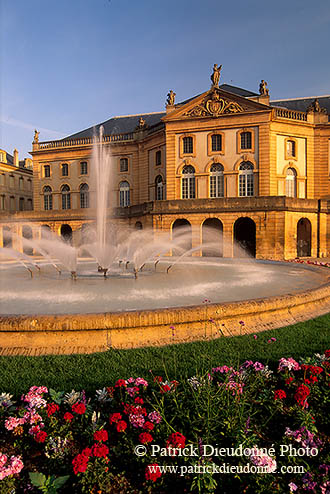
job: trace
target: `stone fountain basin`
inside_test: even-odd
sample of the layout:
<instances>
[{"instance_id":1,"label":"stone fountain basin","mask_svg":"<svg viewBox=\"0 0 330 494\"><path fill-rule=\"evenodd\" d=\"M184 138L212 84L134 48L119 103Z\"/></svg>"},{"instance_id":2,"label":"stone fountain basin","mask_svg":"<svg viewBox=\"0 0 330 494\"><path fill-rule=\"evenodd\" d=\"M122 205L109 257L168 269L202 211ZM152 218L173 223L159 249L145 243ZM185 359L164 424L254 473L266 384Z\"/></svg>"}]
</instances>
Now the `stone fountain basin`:
<instances>
[{"instance_id":1,"label":"stone fountain basin","mask_svg":"<svg viewBox=\"0 0 330 494\"><path fill-rule=\"evenodd\" d=\"M0 305L1 354L8 355L20 354L33 355L52 353L89 353L115 348L128 348L216 338L225 335L236 335L242 332L255 332L283 326L308 319L329 312L330 300L330 271L326 268L282 262L228 259L192 258L182 263L175 265L166 273L167 267L174 261L160 261L155 274L152 263L144 268L136 281L132 271L117 267L108 279L97 273L95 264L90 262L78 262L78 281L71 280L69 273L60 275L50 266L41 264L41 273L33 277L20 265L8 263L1 264ZM174 337L170 326L175 326ZM245 323L244 327L239 323L242 319Z\"/></svg>"}]
</instances>

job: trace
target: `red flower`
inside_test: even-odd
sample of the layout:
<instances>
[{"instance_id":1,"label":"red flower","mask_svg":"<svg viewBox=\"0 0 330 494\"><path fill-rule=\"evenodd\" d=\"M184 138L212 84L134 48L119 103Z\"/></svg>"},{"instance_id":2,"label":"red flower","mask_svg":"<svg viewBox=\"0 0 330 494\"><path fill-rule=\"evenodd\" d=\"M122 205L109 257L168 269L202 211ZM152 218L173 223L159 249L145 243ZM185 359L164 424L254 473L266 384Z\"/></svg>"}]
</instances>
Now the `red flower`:
<instances>
[{"instance_id":1,"label":"red flower","mask_svg":"<svg viewBox=\"0 0 330 494\"><path fill-rule=\"evenodd\" d=\"M105 444L101 443L96 443L98 444L94 444L92 450L92 455L96 457L105 457L108 455L109 451L109 449Z\"/></svg>"},{"instance_id":2,"label":"red flower","mask_svg":"<svg viewBox=\"0 0 330 494\"><path fill-rule=\"evenodd\" d=\"M148 421L146 421L143 426L143 429L146 430L152 431L154 428L154 424L152 422Z\"/></svg>"},{"instance_id":3,"label":"red flower","mask_svg":"<svg viewBox=\"0 0 330 494\"><path fill-rule=\"evenodd\" d=\"M125 431L127 427L127 423L125 421L121 420L117 422L117 427L116 425L117 432L123 432Z\"/></svg>"},{"instance_id":4,"label":"red flower","mask_svg":"<svg viewBox=\"0 0 330 494\"><path fill-rule=\"evenodd\" d=\"M139 434L139 439L142 444L146 444L152 442L153 440L153 438L151 434L147 432L144 432Z\"/></svg>"},{"instance_id":5,"label":"red flower","mask_svg":"<svg viewBox=\"0 0 330 494\"><path fill-rule=\"evenodd\" d=\"M49 403L51 404L47 404L47 413L48 417L49 417L55 413L59 410L59 406L58 405L54 403Z\"/></svg>"},{"instance_id":6,"label":"red flower","mask_svg":"<svg viewBox=\"0 0 330 494\"><path fill-rule=\"evenodd\" d=\"M69 413L71 412L66 412L64 415L64 420L70 422L72 422L70 421L74 418L73 414Z\"/></svg>"},{"instance_id":7,"label":"red flower","mask_svg":"<svg viewBox=\"0 0 330 494\"><path fill-rule=\"evenodd\" d=\"M324 353L326 358L330 358L330 348L328 351L327 349Z\"/></svg>"},{"instance_id":8,"label":"red flower","mask_svg":"<svg viewBox=\"0 0 330 494\"><path fill-rule=\"evenodd\" d=\"M155 382L160 382L158 383L163 382L163 378L160 376L155 376L153 380Z\"/></svg>"},{"instance_id":9,"label":"red flower","mask_svg":"<svg viewBox=\"0 0 330 494\"><path fill-rule=\"evenodd\" d=\"M88 459L91 456L92 452L92 448L86 447L81 453L81 455L86 456Z\"/></svg>"},{"instance_id":10,"label":"red flower","mask_svg":"<svg viewBox=\"0 0 330 494\"><path fill-rule=\"evenodd\" d=\"M44 443L47 437L47 433L44 431L40 431L36 433L35 438L36 442L43 443Z\"/></svg>"},{"instance_id":11,"label":"red flower","mask_svg":"<svg viewBox=\"0 0 330 494\"><path fill-rule=\"evenodd\" d=\"M144 400L140 397L136 397L134 401L136 404L143 404L144 402Z\"/></svg>"},{"instance_id":12,"label":"red flower","mask_svg":"<svg viewBox=\"0 0 330 494\"><path fill-rule=\"evenodd\" d=\"M161 391L159 392L163 393L166 393L170 391L171 389L172 388L168 385L166 384L162 386L161 387Z\"/></svg>"},{"instance_id":13,"label":"red flower","mask_svg":"<svg viewBox=\"0 0 330 494\"><path fill-rule=\"evenodd\" d=\"M309 396L310 392L309 388L304 384L301 384L297 389L296 393L295 393L294 397L298 404L303 407L306 405L307 405L307 397Z\"/></svg>"},{"instance_id":14,"label":"red flower","mask_svg":"<svg viewBox=\"0 0 330 494\"><path fill-rule=\"evenodd\" d=\"M290 377L285 380L285 384L288 385L295 380L294 379L293 377Z\"/></svg>"},{"instance_id":15,"label":"red flower","mask_svg":"<svg viewBox=\"0 0 330 494\"><path fill-rule=\"evenodd\" d=\"M127 386L126 381L122 379L118 379L116 383L115 382L115 387L125 387Z\"/></svg>"},{"instance_id":16,"label":"red flower","mask_svg":"<svg viewBox=\"0 0 330 494\"><path fill-rule=\"evenodd\" d=\"M160 473L159 465L156 463L152 464L151 464L146 467L145 476L146 480L150 480L154 482L163 475Z\"/></svg>"},{"instance_id":17,"label":"red flower","mask_svg":"<svg viewBox=\"0 0 330 494\"><path fill-rule=\"evenodd\" d=\"M167 447L182 448L185 446L186 439L184 435L178 432L174 432L176 433L172 433L169 437L166 444Z\"/></svg>"},{"instance_id":18,"label":"red flower","mask_svg":"<svg viewBox=\"0 0 330 494\"><path fill-rule=\"evenodd\" d=\"M95 431L93 436L95 441L107 441L108 439L108 432L106 430L102 429L103 430Z\"/></svg>"},{"instance_id":19,"label":"red flower","mask_svg":"<svg viewBox=\"0 0 330 494\"><path fill-rule=\"evenodd\" d=\"M86 412L86 408L85 404L81 403L77 403L73 405L72 406L72 411L80 415L82 415Z\"/></svg>"},{"instance_id":20,"label":"red flower","mask_svg":"<svg viewBox=\"0 0 330 494\"><path fill-rule=\"evenodd\" d=\"M275 390L274 395L274 400L279 400L277 399L281 400L285 398L286 398L287 395L286 394L284 390L278 389L279 390Z\"/></svg>"},{"instance_id":21,"label":"red flower","mask_svg":"<svg viewBox=\"0 0 330 494\"><path fill-rule=\"evenodd\" d=\"M84 455L85 454L78 454L72 461L74 473L77 475L79 473L84 473L86 470L88 466L89 457Z\"/></svg>"},{"instance_id":22,"label":"red flower","mask_svg":"<svg viewBox=\"0 0 330 494\"><path fill-rule=\"evenodd\" d=\"M115 423L119 422L118 421L122 419L122 415L119 413L112 413L109 418L109 420L110 424Z\"/></svg>"}]
</instances>

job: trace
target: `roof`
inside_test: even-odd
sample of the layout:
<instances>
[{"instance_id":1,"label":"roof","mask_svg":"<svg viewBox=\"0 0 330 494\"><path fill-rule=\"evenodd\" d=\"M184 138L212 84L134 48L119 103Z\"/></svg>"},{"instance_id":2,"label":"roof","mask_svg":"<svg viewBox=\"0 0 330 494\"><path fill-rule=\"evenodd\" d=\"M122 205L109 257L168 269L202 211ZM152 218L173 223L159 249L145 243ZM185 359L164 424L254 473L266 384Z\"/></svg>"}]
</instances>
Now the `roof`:
<instances>
[{"instance_id":1,"label":"roof","mask_svg":"<svg viewBox=\"0 0 330 494\"><path fill-rule=\"evenodd\" d=\"M63 139L64 140L73 138L78 139L80 138L91 137L99 132L100 127L103 126L104 128L104 135L126 134L134 131L139 124L140 117L142 117L145 121L148 127L151 127L161 123L161 118L167 113L163 112L157 112L153 113L143 113L135 115L119 116L114 117L108 120L69 136Z\"/></svg>"},{"instance_id":2,"label":"roof","mask_svg":"<svg viewBox=\"0 0 330 494\"><path fill-rule=\"evenodd\" d=\"M330 95L324 95L322 96L317 96L301 98L289 99L275 100L270 102L271 106L281 107L302 112L306 112L308 108L315 99L318 99L321 108L325 108L330 115Z\"/></svg>"},{"instance_id":3,"label":"roof","mask_svg":"<svg viewBox=\"0 0 330 494\"><path fill-rule=\"evenodd\" d=\"M259 96L258 94L244 89L242 88L226 84L221 84L218 88L222 90L242 97L247 97L247 98L255 96ZM177 104L179 105L183 105L189 102L198 97L204 93L200 93L200 94L194 96L190 98L179 103Z\"/></svg>"}]
</instances>

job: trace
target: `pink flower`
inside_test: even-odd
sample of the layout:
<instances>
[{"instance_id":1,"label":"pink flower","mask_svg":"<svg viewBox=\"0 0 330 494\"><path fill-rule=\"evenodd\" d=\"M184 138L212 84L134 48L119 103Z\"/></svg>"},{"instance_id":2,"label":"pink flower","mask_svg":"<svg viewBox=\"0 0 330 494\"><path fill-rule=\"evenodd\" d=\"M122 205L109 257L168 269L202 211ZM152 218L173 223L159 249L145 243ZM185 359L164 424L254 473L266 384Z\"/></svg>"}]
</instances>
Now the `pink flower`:
<instances>
[{"instance_id":1,"label":"pink flower","mask_svg":"<svg viewBox=\"0 0 330 494\"><path fill-rule=\"evenodd\" d=\"M253 337L255 340L259 337L255 334L254 333Z\"/></svg>"},{"instance_id":2,"label":"pink flower","mask_svg":"<svg viewBox=\"0 0 330 494\"><path fill-rule=\"evenodd\" d=\"M148 417L151 422L158 424L160 423L162 419L161 415L156 411L154 411L149 413Z\"/></svg>"}]
</instances>

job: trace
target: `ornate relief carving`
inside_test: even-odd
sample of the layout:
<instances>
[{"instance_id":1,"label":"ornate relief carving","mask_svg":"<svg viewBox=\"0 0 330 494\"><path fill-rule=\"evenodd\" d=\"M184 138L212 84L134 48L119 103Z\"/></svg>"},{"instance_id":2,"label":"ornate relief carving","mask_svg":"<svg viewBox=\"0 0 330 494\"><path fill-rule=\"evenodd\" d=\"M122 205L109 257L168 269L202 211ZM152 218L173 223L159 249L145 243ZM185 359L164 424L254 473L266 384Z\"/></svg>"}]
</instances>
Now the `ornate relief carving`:
<instances>
[{"instance_id":1,"label":"ornate relief carving","mask_svg":"<svg viewBox=\"0 0 330 494\"><path fill-rule=\"evenodd\" d=\"M214 87L214 89L202 103L202 104L196 106L184 114L183 116L194 117L208 117L210 116L217 117L222 114L244 112L243 108L236 102L227 100L226 98L222 97L220 93Z\"/></svg>"}]
</instances>

